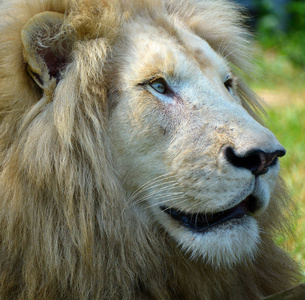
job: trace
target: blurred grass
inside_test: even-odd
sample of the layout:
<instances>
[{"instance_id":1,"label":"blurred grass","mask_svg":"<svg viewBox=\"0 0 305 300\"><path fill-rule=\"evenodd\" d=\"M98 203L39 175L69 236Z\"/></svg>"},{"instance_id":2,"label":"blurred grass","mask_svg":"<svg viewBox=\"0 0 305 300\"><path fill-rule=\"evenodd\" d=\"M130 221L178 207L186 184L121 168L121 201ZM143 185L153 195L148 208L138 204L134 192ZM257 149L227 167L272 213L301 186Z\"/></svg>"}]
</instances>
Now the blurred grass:
<instances>
[{"instance_id":1,"label":"blurred grass","mask_svg":"<svg viewBox=\"0 0 305 300\"><path fill-rule=\"evenodd\" d=\"M270 120L270 124L269 128L273 131L281 143L285 146L287 153L285 157L281 158L281 165L284 177L291 190L292 197L296 204L296 211L294 216L294 220L291 220L294 237L287 237L284 239L279 239L279 242L283 244L291 254L293 258L297 260L303 267L303 280L305 280L305 186L304 182L305 178L305 144L304 140L305 130L305 103L294 103L273 107L269 112Z\"/></svg>"},{"instance_id":2,"label":"blurred grass","mask_svg":"<svg viewBox=\"0 0 305 300\"><path fill-rule=\"evenodd\" d=\"M263 52L257 58L257 64L258 68L256 72L260 75L252 81L251 84L254 89L271 89L273 90L284 89L287 91L292 91L295 93L304 93L305 89L305 68L301 65L297 65L292 63L288 55L280 54L275 50L270 49ZM257 46L259 52L260 46Z\"/></svg>"},{"instance_id":3,"label":"blurred grass","mask_svg":"<svg viewBox=\"0 0 305 300\"><path fill-rule=\"evenodd\" d=\"M293 258L302 265L303 275L303 281L305 281L305 69L294 65L286 56L278 54L272 51L267 51L259 58L261 70L264 70L264 76L258 82L252 83L252 87L261 96L267 95L265 101L271 106L268 110L269 118L268 123L269 127L275 134L280 142L286 148L287 153L284 157L280 159L281 163L282 172L287 183L291 190L292 197L296 204L296 210L293 221L291 220L294 237L290 236L278 238L278 243L288 250Z\"/></svg>"}]
</instances>

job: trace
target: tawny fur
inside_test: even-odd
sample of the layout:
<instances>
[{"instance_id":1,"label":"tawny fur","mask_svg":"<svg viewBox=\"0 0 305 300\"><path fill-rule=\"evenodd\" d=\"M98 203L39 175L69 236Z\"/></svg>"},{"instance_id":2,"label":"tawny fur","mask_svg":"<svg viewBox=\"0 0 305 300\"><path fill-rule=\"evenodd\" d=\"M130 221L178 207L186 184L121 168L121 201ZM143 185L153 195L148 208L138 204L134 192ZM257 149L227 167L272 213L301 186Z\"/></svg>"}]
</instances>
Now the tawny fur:
<instances>
[{"instance_id":1,"label":"tawny fur","mask_svg":"<svg viewBox=\"0 0 305 300\"><path fill-rule=\"evenodd\" d=\"M260 221L262 230L258 254L253 262L242 263L226 268L214 268L198 259L192 260L177 247L164 231L128 202L128 198L113 162L107 129L108 116L111 106L107 101L107 71L114 76L112 70L107 70L107 62L125 23L132 18L142 17L150 19L152 23L174 33L174 25L167 17L173 16L210 44L214 50L229 60L236 69L247 73L251 66L249 62L250 48L247 32L239 25L243 18L234 5L222 0L155 1L137 0L108 1L100 0L67 1L53 0L3 0L0 5L0 240L0 299L255 299L291 287L298 279L297 267L287 254L272 241L276 233L285 228L285 215L289 199L283 183L279 179L266 214ZM61 31L73 41L71 59L60 84L43 93L28 75L24 59L20 34L26 22L35 15L44 11L53 11L67 14ZM257 114L262 109L254 94L243 84L239 82L238 91L244 107L258 120Z\"/></svg>"}]
</instances>

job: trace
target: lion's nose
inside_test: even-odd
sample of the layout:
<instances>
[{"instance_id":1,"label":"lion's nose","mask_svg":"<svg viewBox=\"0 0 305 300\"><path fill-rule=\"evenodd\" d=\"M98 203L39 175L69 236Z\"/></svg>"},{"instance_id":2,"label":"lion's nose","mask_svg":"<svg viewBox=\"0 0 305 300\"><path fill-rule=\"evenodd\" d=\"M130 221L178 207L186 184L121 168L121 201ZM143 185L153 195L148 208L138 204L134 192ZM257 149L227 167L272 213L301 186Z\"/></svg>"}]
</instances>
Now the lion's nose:
<instances>
[{"instance_id":1,"label":"lion's nose","mask_svg":"<svg viewBox=\"0 0 305 300\"><path fill-rule=\"evenodd\" d=\"M225 151L225 156L228 161L235 167L245 168L251 171L254 175L258 176L266 173L269 167L276 164L278 157L284 156L286 152L284 148L280 150L277 150L271 153L267 153L259 149L254 149L249 151L244 155L237 155L231 147L227 147Z\"/></svg>"}]
</instances>

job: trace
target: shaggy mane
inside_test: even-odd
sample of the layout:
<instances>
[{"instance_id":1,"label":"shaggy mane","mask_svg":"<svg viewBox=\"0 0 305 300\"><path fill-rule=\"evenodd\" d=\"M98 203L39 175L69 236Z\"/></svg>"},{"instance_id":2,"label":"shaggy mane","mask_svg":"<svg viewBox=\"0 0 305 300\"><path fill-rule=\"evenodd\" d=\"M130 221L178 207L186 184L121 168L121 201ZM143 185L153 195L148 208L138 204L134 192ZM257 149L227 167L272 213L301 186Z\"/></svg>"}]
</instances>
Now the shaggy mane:
<instances>
[{"instance_id":1,"label":"shaggy mane","mask_svg":"<svg viewBox=\"0 0 305 300\"><path fill-rule=\"evenodd\" d=\"M220 269L216 270L198 261L194 261L182 254L163 232L159 232L151 221L142 218L133 207L129 207L127 197L112 160L107 131L107 62L118 34L129 20L144 15L154 24L171 27L175 19L180 20L195 33L207 41L215 51L228 59L237 74L247 73L252 70L251 61L252 46L248 32L242 26L244 18L236 4L222 0L168 0L160 1L138 0L83 0L79 1L45 0L5 0L0 3L0 236L0 299L204 299L243 299L255 299L289 287L298 281L297 265L275 244L272 237L287 226L285 218L289 200L284 183L280 178L269 207L261 220L262 227L260 250L254 263L234 266L230 270ZM72 59L65 71L65 75L58 86L44 94L28 75L24 60L20 32L29 19L43 11L65 12L65 22L59 34L73 36ZM244 107L258 120L262 107L256 95L240 80L238 90Z\"/></svg>"}]
</instances>

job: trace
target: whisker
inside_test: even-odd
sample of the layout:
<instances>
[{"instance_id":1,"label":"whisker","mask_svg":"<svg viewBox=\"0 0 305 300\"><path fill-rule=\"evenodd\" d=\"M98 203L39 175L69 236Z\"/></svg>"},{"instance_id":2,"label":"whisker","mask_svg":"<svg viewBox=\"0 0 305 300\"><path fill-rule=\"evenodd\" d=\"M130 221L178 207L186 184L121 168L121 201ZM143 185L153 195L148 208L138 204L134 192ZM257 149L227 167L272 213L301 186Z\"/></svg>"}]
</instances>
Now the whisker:
<instances>
[{"instance_id":1,"label":"whisker","mask_svg":"<svg viewBox=\"0 0 305 300\"><path fill-rule=\"evenodd\" d=\"M138 188L130 197L131 199L135 198L137 194L141 192L142 190L147 189L150 187L158 186L157 185L157 183L161 181L164 181L160 183L160 185L166 183L177 182L173 180L171 181L165 181L164 178L168 178L173 177L178 175L169 175L172 173L166 173L168 174L161 175L147 182Z\"/></svg>"},{"instance_id":2,"label":"whisker","mask_svg":"<svg viewBox=\"0 0 305 300\"><path fill-rule=\"evenodd\" d=\"M164 186L159 188L157 192L155 193L156 195L161 192L165 190L166 190L170 191L178 186L178 184L176 183L173 184ZM150 187L153 188L151 187L156 188L159 186L157 185ZM147 193L153 196L155 195L151 192L152 193ZM158 185L161 186L163 185Z\"/></svg>"},{"instance_id":3,"label":"whisker","mask_svg":"<svg viewBox=\"0 0 305 300\"><path fill-rule=\"evenodd\" d=\"M171 193L165 194L158 196L153 197L155 198L153 199L158 200L162 199L162 201L158 202L160 203L164 203L168 201L172 201L171 200L172 198L173 200L173 197L179 196L183 194L184 196L184 193L180 192L174 192L176 193ZM151 198L151 195L146 195L146 196L141 198L136 202L133 204L138 204L147 200ZM168 199L166 198L171 197L171 199L165 201L164 199Z\"/></svg>"},{"instance_id":4,"label":"whisker","mask_svg":"<svg viewBox=\"0 0 305 300\"><path fill-rule=\"evenodd\" d=\"M176 202L173 204L178 205L176 204L180 205L190 200L187 198L185 198L185 193L182 193L181 196L173 198L172 196L170 199L166 200L165 201L163 197L161 202L155 203L148 207L158 206L163 205L169 202ZM171 206L167 207L169 208L173 208L175 207L171 205ZM168 195L166 196L170 196L172 195ZM180 200L184 200L182 201L180 201ZM178 199L179 201L178 203Z\"/></svg>"},{"instance_id":5,"label":"whisker","mask_svg":"<svg viewBox=\"0 0 305 300\"><path fill-rule=\"evenodd\" d=\"M149 209L154 207L164 205L166 203L175 201L176 203L179 200L185 200L178 203L180 204L183 203L187 201L185 198L181 196L182 197L171 198L167 200L158 202L148 206L145 206L145 209ZM175 208L172 205L167 208Z\"/></svg>"}]
</instances>

